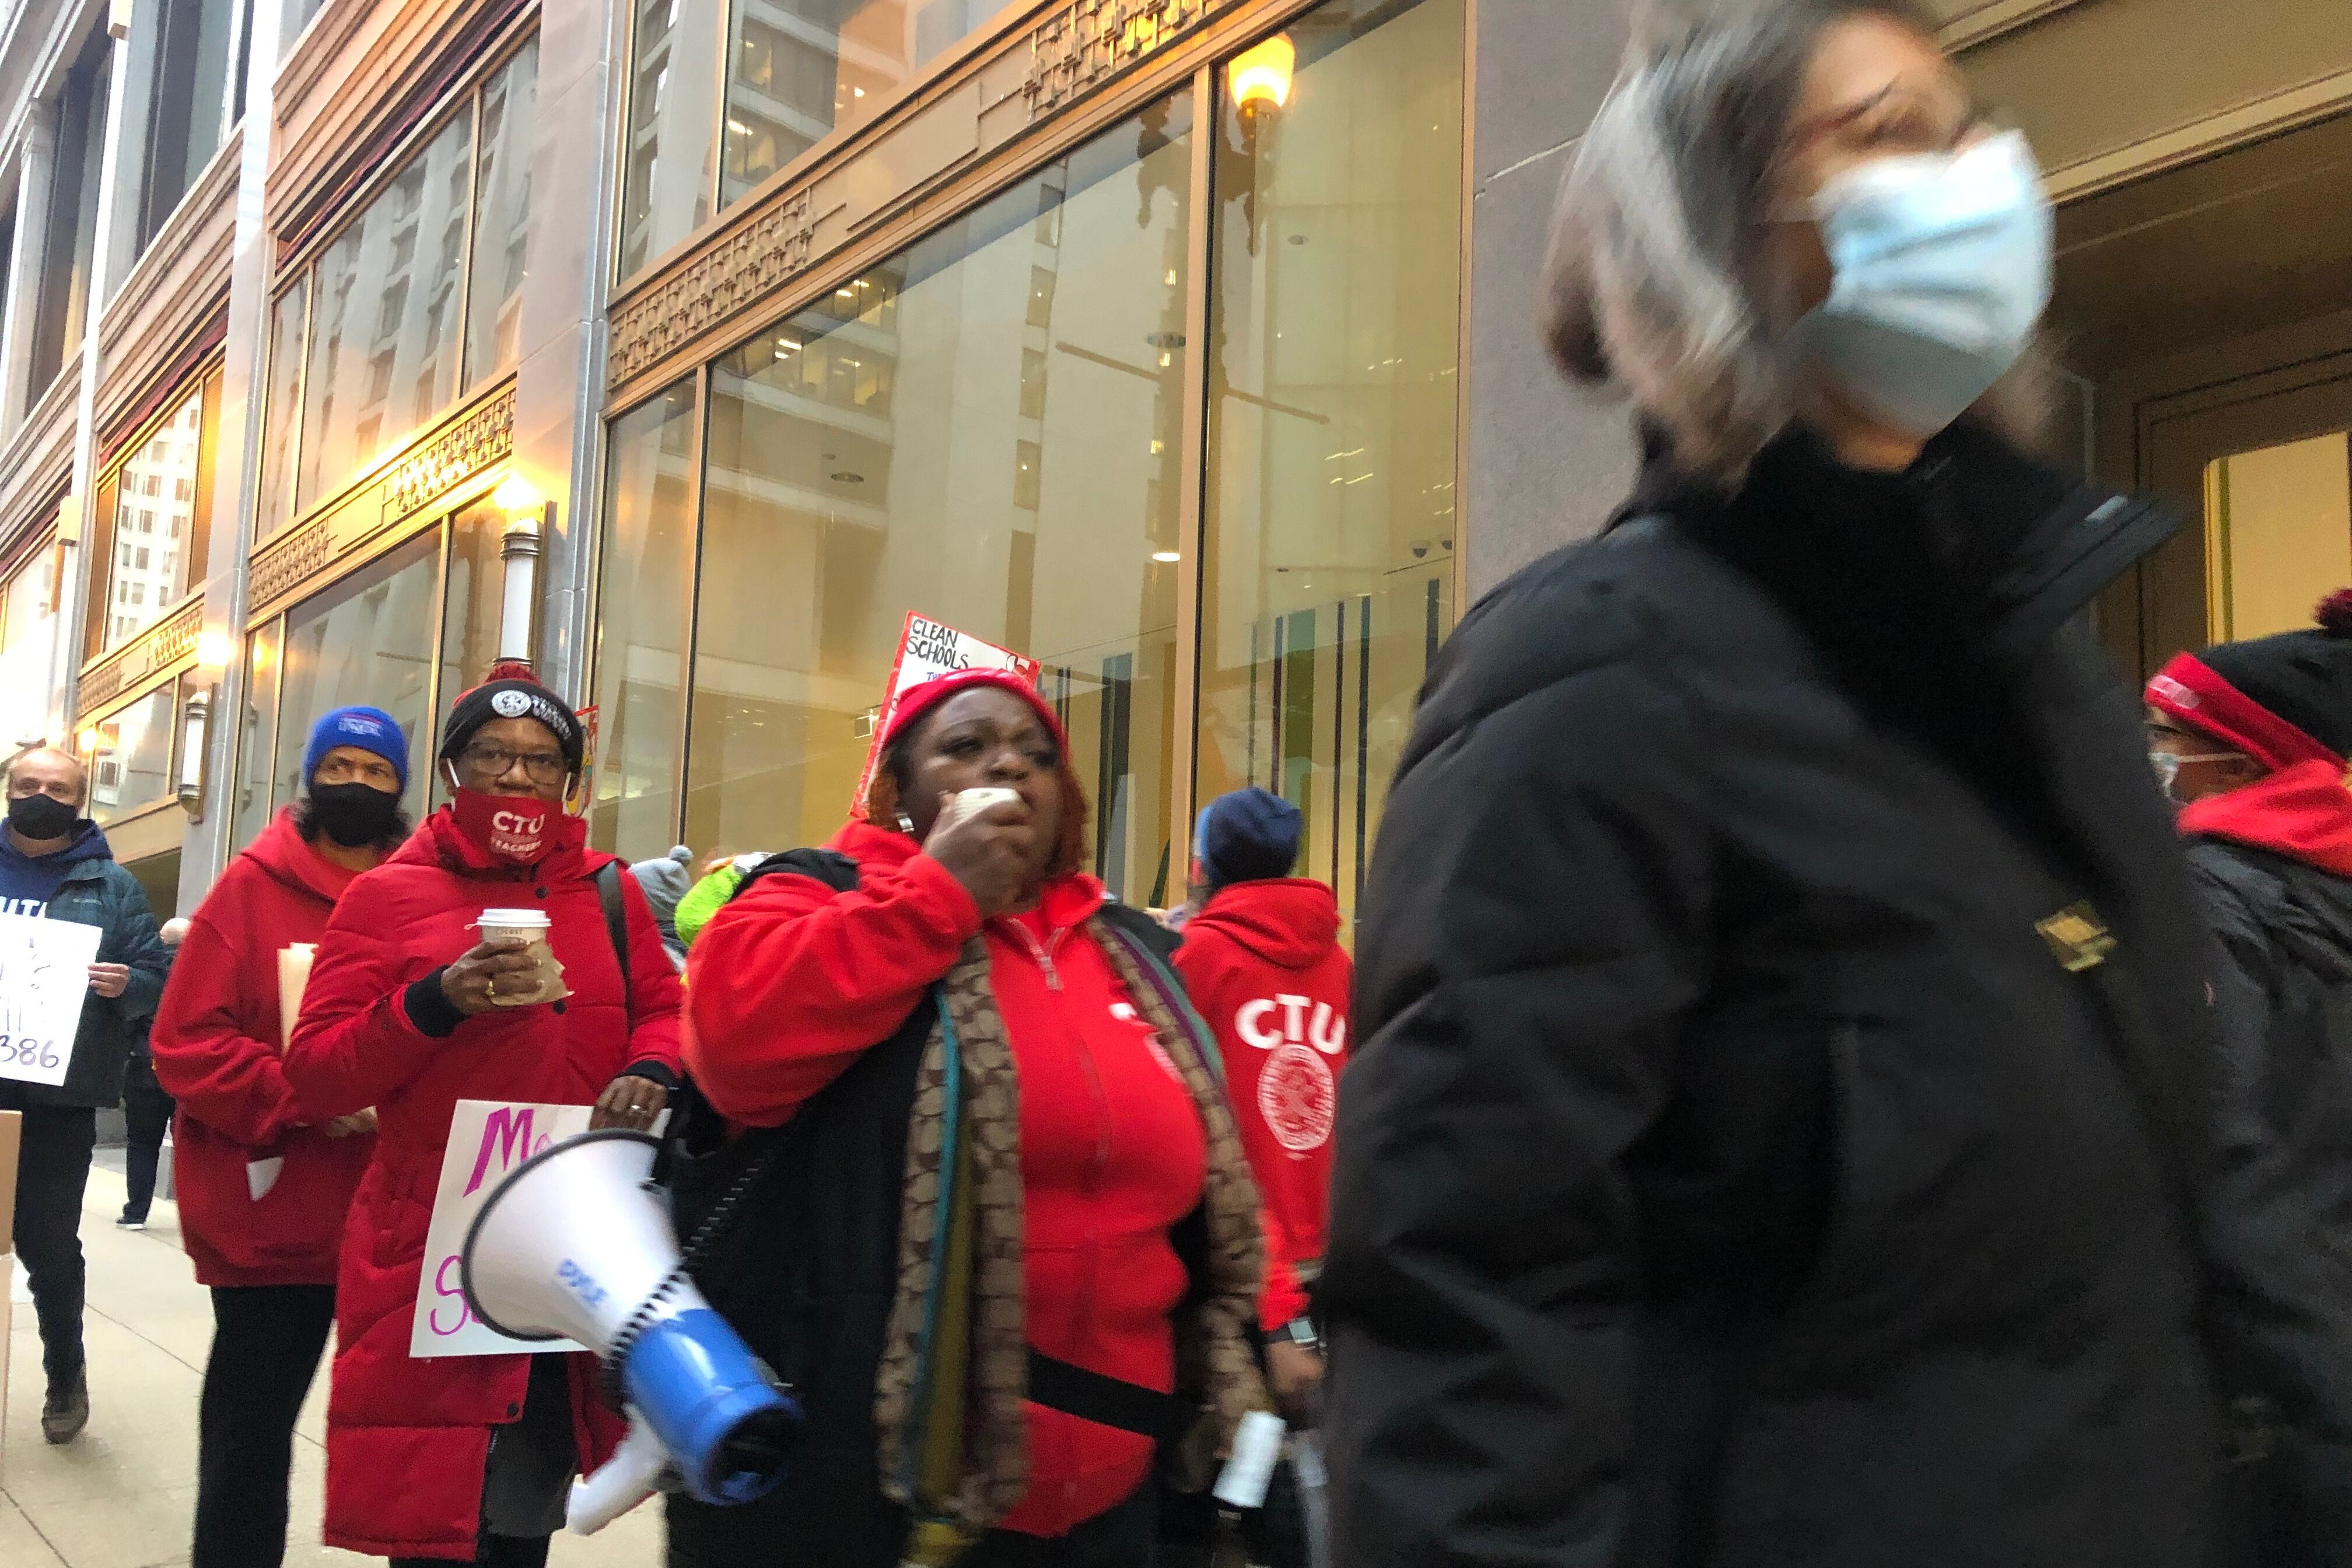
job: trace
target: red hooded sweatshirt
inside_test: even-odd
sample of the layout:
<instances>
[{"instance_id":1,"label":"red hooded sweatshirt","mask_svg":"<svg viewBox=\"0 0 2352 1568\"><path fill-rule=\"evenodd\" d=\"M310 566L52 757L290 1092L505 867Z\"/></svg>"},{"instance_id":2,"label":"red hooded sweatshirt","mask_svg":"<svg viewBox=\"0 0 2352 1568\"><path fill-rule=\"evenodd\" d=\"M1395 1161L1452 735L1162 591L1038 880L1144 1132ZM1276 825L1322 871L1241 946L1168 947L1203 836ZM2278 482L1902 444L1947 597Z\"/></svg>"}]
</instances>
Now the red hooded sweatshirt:
<instances>
[{"instance_id":1,"label":"red hooded sweatshirt","mask_svg":"<svg viewBox=\"0 0 2352 1568\"><path fill-rule=\"evenodd\" d=\"M1027 1342L1043 1354L1164 1393L1174 1389L1172 1314L1187 1282L1168 1231L1200 1204L1206 1178L1206 1136L1185 1087L1098 947L1074 930L1101 904L1101 885L1083 875L1047 883L1038 911L982 922L971 898L950 872L898 833L855 821L830 846L860 864L860 888L839 895L810 878L775 874L751 885L707 924L690 956L688 1067L715 1107L740 1124L779 1126L901 1022L976 934L986 933L993 986L1019 1078ZM1039 1536L1058 1536L1122 1501L1149 1478L1154 1450L1150 1439L1030 1405L1031 1489L1002 1528Z\"/></svg>"},{"instance_id":2,"label":"red hooded sweatshirt","mask_svg":"<svg viewBox=\"0 0 2352 1568\"><path fill-rule=\"evenodd\" d=\"M330 863L296 831L289 810L281 813L227 868L195 911L153 1023L151 1045L157 1080L177 1100L174 1164L184 1241L200 1283L209 1286L333 1285L340 1241L355 1191L374 1149L373 1134L331 1138L317 1129L331 1118L305 1106L283 1071L278 953L291 943L319 943L336 904L356 875ZM282 1157L285 1162L272 1186L255 1198L247 1168L255 1162Z\"/></svg>"},{"instance_id":3,"label":"red hooded sweatshirt","mask_svg":"<svg viewBox=\"0 0 2352 1568\"><path fill-rule=\"evenodd\" d=\"M1241 1137L1263 1195L1267 1281L1261 1307L1262 1326L1271 1331L1304 1313L1308 1302L1297 1279L1298 1264L1321 1258L1326 1237L1337 1078L1346 1060L1352 964L1338 942L1339 916L1335 896L1325 884L1303 879L1236 883L1219 891L1184 930L1185 941L1173 961L1195 1005L1218 1037Z\"/></svg>"}]
</instances>

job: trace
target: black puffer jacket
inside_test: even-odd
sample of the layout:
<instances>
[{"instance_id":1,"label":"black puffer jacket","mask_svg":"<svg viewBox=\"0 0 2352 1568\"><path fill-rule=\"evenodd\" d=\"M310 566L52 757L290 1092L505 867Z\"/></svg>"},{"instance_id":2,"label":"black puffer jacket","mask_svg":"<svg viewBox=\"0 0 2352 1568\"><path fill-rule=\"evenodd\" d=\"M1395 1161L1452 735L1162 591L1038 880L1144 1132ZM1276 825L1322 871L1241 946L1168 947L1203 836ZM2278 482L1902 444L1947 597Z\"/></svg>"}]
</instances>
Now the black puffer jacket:
<instances>
[{"instance_id":1,"label":"black puffer jacket","mask_svg":"<svg viewBox=\"0 0 2352 1568\"><path fill-rule=\"evenodd\" d=\"M1855 475L1803 436L1776 444L1729 504L1654 481L1610 536L1538 563L1481 604L1440 657L1391 797L1364 907L1357 1013L1364 1044L1342 1089L1332 1232L1322 1297L1334 1328L1328 1423L1337 1559L1351 1567L1778 1568L2200 1568L2216 1544L2221 1426L2198 1242L2211 1148L2202 931L2129 702L2074 619L2096 590L2169 531L2161 514L2056 481L1984 437L1955 431L1902 478Z\"/></svg>"},{"instance_id":2,"label":"black puffer jacket","mask_svg":"<svg viewBox=\"0 0 2352 1568\"><path fill-rule=\"evenodd\" d=\"M2246 1401L2241 1473L2256 1523L2253 1562L2264 1568L2331 1568L2347 1561L2352 1536L2352 881L2282 855L2209 838L2190 845L2191 871L2220 943L2213 986L2226 1063L2221 1184L2240 1222L2230 1229L2225 1309L2251 1328L2237 1348L2249 1363L2235 1381L2262 1394Z\"/></svg>"}]
</instances>

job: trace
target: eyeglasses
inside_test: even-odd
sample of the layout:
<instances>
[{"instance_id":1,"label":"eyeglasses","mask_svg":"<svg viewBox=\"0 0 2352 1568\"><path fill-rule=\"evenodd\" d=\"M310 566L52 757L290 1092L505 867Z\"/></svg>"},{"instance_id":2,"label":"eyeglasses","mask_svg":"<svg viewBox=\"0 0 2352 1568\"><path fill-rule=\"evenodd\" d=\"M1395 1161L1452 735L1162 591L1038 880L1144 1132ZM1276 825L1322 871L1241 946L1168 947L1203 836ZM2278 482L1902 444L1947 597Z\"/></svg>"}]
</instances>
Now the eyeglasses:
<instances>
[{"instance_id":1,"label":"eyeglasses","mask_svg":"<svg viewBox=\"0 0 2352 1568\"><path fill-rule=\"evenodd\" d=\"M561 752L520 752L499 746L477 744L467 747L459 755L458 761L469 772L494 778L505 775L520 762L531 780L541 784L560 782L569 774L570 763Z\"/></svg>"}]
</instances>

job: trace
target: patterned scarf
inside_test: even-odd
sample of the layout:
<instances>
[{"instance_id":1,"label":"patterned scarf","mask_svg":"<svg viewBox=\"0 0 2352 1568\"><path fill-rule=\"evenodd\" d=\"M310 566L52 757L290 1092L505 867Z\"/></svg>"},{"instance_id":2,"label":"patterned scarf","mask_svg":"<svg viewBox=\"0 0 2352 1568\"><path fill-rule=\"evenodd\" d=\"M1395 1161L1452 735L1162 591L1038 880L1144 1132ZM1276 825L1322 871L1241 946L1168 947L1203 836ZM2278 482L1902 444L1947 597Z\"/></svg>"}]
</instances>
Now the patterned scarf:
<instances>
[{"instance_id":1,"label":"patterned scarf","mask_svg":"<svg viewBox=\"0 0 2352 1568\"><path fill-rule=\"evenodd\" d=\"M974 937L939 987L940 1014L919 1067L904 1184L898 1290L877 1384L875 1408L882 1490L913 1513L916 1523L905 1560L931 1568L950 1563L1020 1502L1029 1488L1024 1245L1018 1082L1009 1041L990 985L986 941ZM1192 1486L1203 1487L1244 1414L1271 1407L1257 1370L1250 1336L1263 1264L1257 1195L1216 1069L1213 1042L1163 965L1124 932L1097 915L1081 928L1098 946L1178 1067L1207 1132L1208 1171L1203 1197L1209 1238L1206 1289L1176 1326L1178 1388L1203 1391L1208 1407L1181 1452Z\"/></svg>"}]
</instances>

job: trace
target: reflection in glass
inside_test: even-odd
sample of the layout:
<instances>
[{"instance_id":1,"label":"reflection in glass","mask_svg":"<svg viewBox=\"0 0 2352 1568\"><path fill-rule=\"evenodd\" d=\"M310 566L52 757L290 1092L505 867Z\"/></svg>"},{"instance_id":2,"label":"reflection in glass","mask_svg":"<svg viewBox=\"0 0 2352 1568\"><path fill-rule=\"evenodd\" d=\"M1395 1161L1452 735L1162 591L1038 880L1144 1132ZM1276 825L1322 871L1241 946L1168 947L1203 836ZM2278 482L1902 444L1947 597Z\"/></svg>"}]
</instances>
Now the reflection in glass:
<instances>
[{"instance_id":1,"label":"reflection in glass","mask_svg":"<svg viewBox=\"0 0 2352 1568\"><path fill-rule=\"evenodd\" d=\"M283 620L272 620L253 633L248 642L244 699L236 741L237 783L232 826L232 848L240 848L251 843L268 824L273 811L270 773L275 742Z\"/></svg>"},{"instance_id":2,"label":"reflection in glass","mask_svg":"<svg viewBox=\"0 0 2352 1568\"><path fill-rule=\"evenodd\" d=\"M278 300L272 313L261 438L261 473L255 536L257 542L270 535L292 516L292 484L299 436L305 319L310 277L306 273Z\"/></svg>"},{"instance_id":3,"label":"reflection in glass","mask_svg":"<svg viewBox=\"0 0 2352 1568\"><path fill-rule=\"evenodd\" d=\"M599 572L595 689L600 709L599 753L590 812L592 844L637 860L662 854L674 843L678 823L677 774L686 679L688 584L693 563L694 521L691 508L693 388L690 381L679 384L614 420L610 428Z\"/></svg>"},{"instance_id":4,"label":"reflection in glass","mask_svg":"<svg viewBox=\"0 0 2352 1568\"><path fill-rule=\"evenodd\" d=\"M503 604L503 570L500 554L506 518L496 504L485 498L452 518L446 593L442 612L441 655L438 691L448 699L479 682L496 662ZM435 779L427 801L436 805L447 796L441 780Z\"/></svg>"},{"instance_id":5,"label":"reflection in glass","mask_svg":"<svg viewBox=\"0 0 2352 1568\"><path fill-rule=\"evenodd\" d=\"M481 103L481 146L476 186L477 211L467 302L467 384L477 384L511 369L517 359L520 300L531 199L530 167L535 122L535 95L539 45L535 36L485 85Z\"/></svg>"},{"instance_id":6,"label":"reflection in glass","mask_svg":"<svg viewBox=\"0 0 2352 1568\"><path fill-rule=\"evenodd\" d=\"M2313 605L2321 594L2352 580L2352 437L2342 431L2224 458L2209 465L2206 476L2207 566L2210 628L2215 640L2244 640L2310 626Z\"/></svg>"},{"instance_id":7,"label":"reflection in glass","mask_svg":"<svg viewBox=\"0 0 2352 1568\"><path fill-rule=\"evenodd\" d=\"M1287 105L1245 117L1224 101L1215 154L1215 248L1197 800L1254 784L1282 793L1307 815L1301 874L1333 883L1349 917L1423 675L1453 619L1464 19L1462 0L1430 0L1402 9L1385 0L1335 0L1292 25L1297 68Z\"/></svg>"},{"instance_id":8,"label":"reflection in glass","mask_svg":"<svg viewBox=\"0 0 2352 1568\"><path fill-rule=\"evenodd\" d=\"M229 75L245 24L243 13L251 0L158 0L142 22L152 33L152 71L143 110L146 119L142 186L134 256L145 249L209 162L226 131Z\"/></svg>"},{"instance_id":9,"label":"reflection in glass","mask_svg":"<svg viewBox=\"0 0 2352 1568\"><path fill-rule=\"evenodd\" d=\"M426 782L439 531L429 531L326 592L297 606L287 616L273 799L281 804L294 800L301 789L302 739L320 716L339 706L366 704L382 708L399 721L409 739L411 784L404 803L416 812Z\"/></svg>"},{"instance_id":10,"label":"reflection in glass","mask_svg":"<svg viewBox=\"0 0 2352 1568\"><path fill-rule=\"evenodd\" d=\"M158 804L173 795L170 770L174 725L176 684L167 684L96 724L97 744L89 763L90 797L89 816L102 826Z\"/></svg>"},{"instance_id":11,"label":"reflection in glass","mask_svg":"<svg viewBox=\"0 0 2352 1568\"><path fill-rule=\"evenodd\" d=\"M1188 346L1183 338L1191 100L1181 96L1070 153L713 366L688 767L687 843L740 850L823 842L846 816L906 614L912 610L1042 660L1044 690L1069 723L1075 762L1094 802L1096 868L1115 892L1137 901L1162 897L1169 877L1177 575L1178 509L1180 438ZM1054 279L1047 309L1034 305L1039 277Z\"/></svg>"},{"instance_id":12,"label":"reflection in glass","mask_svg":"<svg viewBox=\"0 0 2352 1568\"><path fill-rule=\"evenodd\" d=\"M0 745L11 752L44 733L47 721L47 704L53 658L56 547L47 540L0 586Z\"/></svg>"},{"instance_id":13,"label":"reflection in glass","mask_svg":"<svg viewBox=\"0 0 2352 1568\"><path fill-rule=\"evenodd\" d=\"M471 114L461 110L325 251L315 268L312 333L305 376L297 510L304 509L362 471L456 396L457 305L464 258L470 190Z\"/></svg>"},{"instance_id":14,"label":"reflection in glass","mask_svg":"<svg viewBox=\"0 0 2352 1568\"><path fill-rule=\"evenodd\" d=\"M721 6L713 0L637 0L633 33L621 229L621 275L626 277L693 231L710 216L709 189Z\"/></svg>"},{"instance_id":15,"label":"reflection in glass","mask_svg":"<svg viewBox=\"0 0 2352 1568\"><path fill-rule=\"evenodd\" d=\"M202 568L194 559L204 544L198 531L200 458L205 427L204 389L200 387L142 439L121 465L114 499L101 647L114 647L145 629L184 596Z\"/></svg>"},{"instance_id":16,"label":"reflection in glass","mask_svg":"<svg viewBox=\"0 0 2352 1568\"><path fill-rule=\"evenodd\" d=\"M1002 5L996 0L737 0L730 39L721 205L730 205L835 131L854 126L868 119L898 87L986 22Z\"/></svg>"}]
</instances>

